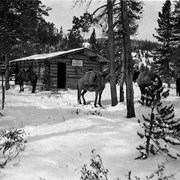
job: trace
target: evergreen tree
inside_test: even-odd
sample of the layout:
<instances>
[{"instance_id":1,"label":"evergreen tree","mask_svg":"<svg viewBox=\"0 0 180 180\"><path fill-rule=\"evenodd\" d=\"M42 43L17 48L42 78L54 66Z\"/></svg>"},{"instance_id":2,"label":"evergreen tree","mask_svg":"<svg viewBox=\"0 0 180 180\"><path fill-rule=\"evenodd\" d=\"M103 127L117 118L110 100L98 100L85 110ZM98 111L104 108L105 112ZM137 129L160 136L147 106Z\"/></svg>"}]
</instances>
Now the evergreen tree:
<instances>
[{"instance_id":1,"label":"evergreen tree","mask_svg":"<svg viewBox=\"0 0 180 180\"><path fill-rule=\"evenodd\" d=\"M92 15L93 14L91 14L87 12L86 11L83 15L78 18L79 17L74 16L72 21L73 25L72 29L79 29L82 33L86 33L89 32L89 28L93 25L92 24L96 22L95 18L94 20Z\"/></svg>"},{"instance_id":2,"label":"evergreen tree","mask_svg":"<svg viewBox=\"0 0 180 180\"><path fill-rule=\"evenodd\" d=\"M169 156L176 159L180 155L180 151L174 149L172 145L180 145L180 134L179 136L180 128L180 119L176 118L173 117L175 117L173 104L166 104L161 101L162 99L167 97L169 94L169 90L165 91L163 87L159 89L156 89L156 84L152 84L147 90L149 96L144 98L150 99L152 102L150 107L151 111L148 118L143 115L143 122L139 121L140 127L144 130L141 132L136 133L141 137L139 138L145 138L145 142L137 147L140 153L140 156L135 159L143 158L141 159L149 158L147 157L151 154L155 155L160 152L161 153L165 153Z\"/></svg>"},{"instance_id":3,"label":"evergreen tree","mask_svg":"<svg viewBox=\"0 0 180 180\"><path fill-rule=\"evenodd\" d=\"M39 25L37 29L37 40L38 46L40 50L41 51L36 53L43 53L47 52L45 53L53 52L57 50L57 46L60 40L61 40L61 36L63 36L57 31L59 30L55 27L54 23L46 22L45 20L40 24Z\"/></svg>"},{"instance_id":4,"label":"evergreen tree","mask_svg":"<svg viewBox=\"0 0 180 180\"><path fill-rule=\"evenodd\" d=\"M37 0L2 0L0 4L0 40L1 54L4 56L6 68L5 77L6 89L9 89L9 62L12 48L22 43L23 42L31 41L35 40L36 29L38 24L42 18L42 15L48 15L48 11L49 9L42 5L41 1Z\"/></svg>"},{"instance_id":5,"label":"evergreen tree","mask_svg":"<svg viewBox=\"0 0 180 180\"><path fill-rule=\"evenodd\" d=\"M174 67L173 67L177 74L179 71L180 67L180 63L179 59L180 55L179 51L180 47L180 2L179 0L177 1L178 0L174 1L174 5L173 18L173 36L174 40L173 45L174 49L173 50L173 54L171 58L174 60Z\"/></svg>"},{"instance_id":6,"label":"evergreen tree","mask_svg":"<svg viewBox=\"0 0 180 180\"><path fill-rule=\"evenodd\" d=\"M176 47L179 47L180 43L180 2L179 0L177 1L178 0L174 1L174 8L172 20L173 28L173 36L174 44L172 44Z\"/></svg>"},{"instance_id":7,"label":"evergreen tree","mask_svg":"<svg viewBox=\"0 0 180 180\"><path fill-rule=\"evenodd\" d=\"M59 33L58 34L58 42L56 46L56 50L58 51L67 50L68 46L67 48L68 45L67 44L67 36L64 34L63 29L61 26Z\"/></svg>"},{"instance_id":8,"label":"evergreen tree","mask_svg":"<svg viewBox=\"0 0 180 180\"><path fill-rule=\"evenodd\" d=\"M98 48L99 50L98 45L96 38L96 33L94 28L93 31L90 37L89 42L91 46L91 50L95 52L95 53L99 53L99 52Z\"/></svg>"},{"instance_id":9,"label":"evergreen tree","mask_svg":"<svg viewBox=\"0 0 180 180\"><path fill-rule=\"evenodd\" d=\"M68 45L68 49L71 49L78 48L82 47L83 39L83 38L80 33L80 30L76 29L71 29L68 35L67 43Z\"/></svg>"},{"instance_id":10,"label":"evergreen tree","mask_svg":"<svg viewBox=\"0 0 180 180\"><path fill-rule=\"evenodd\" d=\"M158 22L158 26L159 26L156 30L156 31L158 35L154 35L154 36L162 45L157 51L158 57L156 63L155 61L156 69L159 73L161 77L168 85L168 87L170 87L171 79L174 75L174 71L173 70L171 57L172 53L172 49L173 37L172 33L173 29L172 21L171 2L170 0L166 0L162 8L162 12L159 12L158 17L159 15Z\"/></svg>"},{"instance_id":11,"label":"evergreen tree","mask_svg":"<svg viewBox=\"0 0 180 180\"><path fill-rule=\"evenodd\" d=\"M135 40L131 40L132 51L142 50L151 51L152 51L160 47L161 46L160 43L156 42L152 42L147 40L137 40L133 39Z\"/></svg>"}]
</instances>

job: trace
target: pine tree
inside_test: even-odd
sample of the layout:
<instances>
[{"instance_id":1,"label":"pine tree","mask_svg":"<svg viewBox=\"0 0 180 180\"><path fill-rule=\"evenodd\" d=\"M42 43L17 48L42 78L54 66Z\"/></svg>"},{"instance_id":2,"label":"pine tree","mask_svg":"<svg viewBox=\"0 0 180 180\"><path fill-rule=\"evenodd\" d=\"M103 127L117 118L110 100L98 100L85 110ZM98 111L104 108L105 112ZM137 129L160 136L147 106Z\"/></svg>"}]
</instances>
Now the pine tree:
<instances>
[{"instance_id":1,"label":"pine tree","mask_svg":"<svg viewBox=\"0 0 180 180\"><path fill-rule=\"evenodd\" d=\"M2 0L0 3L0 43L1 53L5 58L5 66L6 70L5 75L5 83L6 89L9 89L9 62L12 50L16 45L23 44L23 42L30 43L27 41L31 41L35 40L36 29L38 24L42 18L43 15L48 15L48 12L49 8L47 8L43 5L42 5L41 1L33 0Z\"/></svg>"},{"instance_id":2,"label":"pine tree","mask_svg":"<svg viewBox=\"0 0 180 180\"><path fill-rule=\"evenodd\" d=\"M178 0L174 1L174 5L173 18L173 36L174 40L173 45L174 48L172 57L171 57L174 61L174 62L173 66L175 71L178 72L179 70L180 64L179 59L180 55L179 51L180 47L180 2L179 0L177 1Z\"/></svg>"},{"instance_id":3,"label":"pine tree","mask_svg":"<svg viewBox=\"0 0 180 180\"><path fill-rule=\"evenodd\" d=\"M150 107L151 111L148 118L143 115L143 118L144 122L138 121L140 125L140 127L144 130L141 132L137 132L138 135L145 140L144 144L138 146L137 148L140 152L140 156L135 159L143 158L141 159L149 158L147 157L151 154L155 155L160 152L161 153L165 153L169 156L176 159L180 155L180 151L175 150L172 145L180 145L180 119L175 118L174 109L174 108L173 104L169 105L162 102L162 99L167 97L169 94L169 90L165 91L164 92L164 87L160 87L162 88L156 90L155 85L156 84L152 84L147 90L150 96L145 98L151 99L152 103Z\"/></svg>"},{"instance_id":4,"label":"pine tree","mask_svg":"<svg viewBox=\"0 0 180 180\"><path fill-rule=\"evenodd\" d=\"M95 53L99 53L98 50L99 52L98 48L99 50L98 45L96 38L96 33L94 28L93 31L90 37L89 42L91 46L91 50L95 52Z\"/></svg>"},{"instance_id":5,"label":"pine tree","mask_svg":"<svg viewBox=\"0 0 180 180\"><path fill-rule=\"evenodd\" d=\"M157 70L164 81L165 82L169 85L167 86L170 87L171 79L174 75L173 70L171 57L172 53L173 34L172 33L173 29L172 20L171 1L170 0L166 0L162 8L162 12L159 12L158 17L159 15L158 22L158 26L159 26L156 30L156 31L158 35L154 35L154 36L162 45L157 51L158 57L156 63L155 61L156 66L156 70Z\"/></svg>"},{"instance_id":6,"label":"pine tree","mask_svg":"<svg viewBox=\"0 0 180 180\"><path fill-rule=\"evenodd\" d=\"M179 47L180 45L180 1L176 1L178 0L174 1L174 9L172 18L174 19L172 20L173 26L173 35L174 39L172 40L174 40L174 44L172 44L176 47Z\"/></svg>"},{"instance_id":7,"label":"pine tree","mask_svg":"<svg viewBox=\"0 0 180 180\"><path fill-rule=\"evenodd\" d=\"M80 30L76 29L71 29L68 35L68 40L67 41L68 45L68 49L71 49L78 48L82 47L83 39L83 38L80 33Z\"/></svg>"}]
</instances>

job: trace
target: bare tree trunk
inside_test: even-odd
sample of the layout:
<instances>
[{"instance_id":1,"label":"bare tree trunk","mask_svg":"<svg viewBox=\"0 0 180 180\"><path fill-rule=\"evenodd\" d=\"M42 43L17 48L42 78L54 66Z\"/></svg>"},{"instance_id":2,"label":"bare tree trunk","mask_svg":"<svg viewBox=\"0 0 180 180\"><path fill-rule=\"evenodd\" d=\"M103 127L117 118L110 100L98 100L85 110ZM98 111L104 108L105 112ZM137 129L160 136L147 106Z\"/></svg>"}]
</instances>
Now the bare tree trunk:
<instances>
[{"instance_id":1,"label":"bare tree trunk","mask_svg":"<svg viewBox=\"0 0 180 180\"><path fill-rule=\"evenodd\" d=\"M5 93L4 82L3 73L2 76L2 109L4 109L5 99Z\"/></svg>"},{"instance_id":2,"label":"bare tree trunk","mask_svg":"<svg viewBox=\"0 0 180 180\"><path fill-rule=\"evenodd\" d=\"M125 73L124 58L124 53L122 53L122 60L120 61L123 61L119 64L121 64L120 75L120 102L124 102L124 89L123 84L124 86Z\"/></svg>"},{"instance_id":3,"label":"bare tree trunk","mask_svg":"<svg viewBox=\"0 0 180 180\"><path fill-rule=\"evenodd\" d=\"M109 50L110 66L110 72L111 78L110 82L111 92L111 104L112 106L116 106L118 104L117 95L116 86L116 82L115 65L115 50L114 52L115 48L114 40L113 23L113 0L107 0L107 5L108 21L108 30Z\"/></svg>"},{"instance_id":4,"label":"bare tree trunk","mask_svg":"<svg viewBox=\"0 0 180 180\"><path fill-rule=\"evenodd\" d=\"M126 92L127 116L127 118L130 118L135 117L134 100L134 93L132 79L133 73L133 65L131 53L130 36L130 30L128 22L127 5L127 1L123 0L121 0L122 21L123 33L123 48L125 67L125 74Z\"/></svg>"},{"instance_id":5,"label":"bare tree trunk","mask_svg":"<svg viewBox=\"0 0 180 180\"><path fill-rule=\"evenodd\" d=\"M9 44L8 40L9 40L7 32L7 21L8 23L7 14L7 9L8 9L7 5L8 7L7 2L8 4L7 0L2 1L4 2L4 8L5 6L4 10L5 8L4 14L5 12L4 16L5 14L4 29L4 37L3 42L4 40L3 44L4 42L5 56L5 87L7 91L10 87L9 84Z\"/></svg>"},{"instance_id":6,"label":"bare tree trunk","mask_svg":"<svg viewBox=\"0 0 180 180\"><path fill-rule=\"evenodd\" d=\"M6 51L5 49L6 53L5 51L5 86L6 90L10 89L9 78L9 57L8 46Z\"/></svg>"}]
</instances>

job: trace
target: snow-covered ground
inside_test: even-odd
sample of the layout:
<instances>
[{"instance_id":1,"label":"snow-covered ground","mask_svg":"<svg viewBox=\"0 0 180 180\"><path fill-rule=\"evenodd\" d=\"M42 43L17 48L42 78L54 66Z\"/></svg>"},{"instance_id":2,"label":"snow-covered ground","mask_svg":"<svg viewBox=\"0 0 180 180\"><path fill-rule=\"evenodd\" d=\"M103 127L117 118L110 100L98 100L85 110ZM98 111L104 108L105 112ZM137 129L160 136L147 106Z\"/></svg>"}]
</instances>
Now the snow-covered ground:
<instances>
[{"instance_id":1,"label":"snow-covered ground","mask_svg":"<svg viewBox=\"0 0 180 180\"><path fill-rule=\"evenodd\" d=\"M120 103L115 107L111 107L110 96L110 88L108 83L102 95L102 103L104 108L93 108L94 97L94 93L88 92L85 96L89 104L85 106L77 104L77 90L69 90L56 92L50 91L38 91L32 95L28 85L23 93L19 93L19 86L13 86L6 93L6 100L5 109L1 112L4 116L0 116L0 131L5 129L16 128L20 128L24 129L27 135L27 142L25 151L21 152L19 156L8 163L4 169L0 169L0 180L79 180L81 176L81 169L84 164L90 164L91 149L95 149L97 153L101 155L104 165L109 171L108 176L109 180L113 180L117 178L123 180L128 179L124 176L131 170L133 175L140 177L144 180L146 176L157 170L157 165L166 162L166 174L176 173L175 176L177 180L180 179L180 160L175 160L160 154L149 158L145 160L134 160L140 154L136 148L142 141L136 133L140 128L137 122L138 119L142 119L142 114L149 114L149 108L139 104L140 94L139 88L134 83L135 108L136 118L126 119L126 103ZM176 117L180 117L180 98L176 96L175 89L170 89L170 95L165 101L174 104ZM117 86L117 92L119 92L119 86Z\"/></svg>"}]
</instances>

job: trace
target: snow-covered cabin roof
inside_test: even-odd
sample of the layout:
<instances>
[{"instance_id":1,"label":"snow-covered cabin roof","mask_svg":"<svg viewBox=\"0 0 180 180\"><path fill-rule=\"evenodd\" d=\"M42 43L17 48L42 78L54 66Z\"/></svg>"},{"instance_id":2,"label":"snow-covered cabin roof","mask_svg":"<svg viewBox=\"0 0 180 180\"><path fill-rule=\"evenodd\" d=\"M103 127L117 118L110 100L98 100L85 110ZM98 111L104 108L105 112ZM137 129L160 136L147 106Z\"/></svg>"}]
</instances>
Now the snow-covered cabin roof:
<instances>
[{"instance_id":1,"label":"snow-covered cabin roof","mask_svg":"<svg viewBox=\"0 0 180 180\"><path fill-rule=\"evenodd\" d=\"M107 59L102 56L95 53L89 49L84 47L80 48L72 49L71 50L65 51L60 51L51 53L39 54L34 55L30 56L17 59L9 61L12 62L22 61L35 60L39 60L50 59L56 57L60 57L65 55L70 54L81 52L83 52L90 57L98 57L97 60L97 61L102 62L110 62Z\"/></svg>"}]
</instances>

